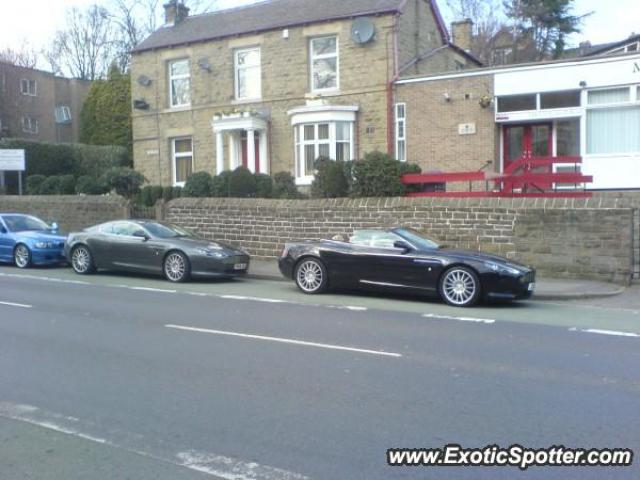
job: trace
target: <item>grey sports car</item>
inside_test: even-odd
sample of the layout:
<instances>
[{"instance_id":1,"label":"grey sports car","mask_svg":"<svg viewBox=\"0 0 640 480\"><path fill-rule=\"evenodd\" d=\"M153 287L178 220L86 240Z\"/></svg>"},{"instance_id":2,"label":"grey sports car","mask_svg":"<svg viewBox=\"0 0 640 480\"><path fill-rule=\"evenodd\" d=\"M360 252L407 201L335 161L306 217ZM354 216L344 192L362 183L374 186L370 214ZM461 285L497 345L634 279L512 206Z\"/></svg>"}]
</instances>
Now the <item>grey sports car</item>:
<instances>
[{"instance_id":1,"label":"grey sports car","mask_svg":"<svg viewBox=\"0 0 640 480\"><path fill-rule=\"evenodd\" d=\"M224 243L202 239L177 226L153 221L137 220L124 220L105 223L90 227L81 232L69 234L65 247L65 255L77 274L88 274L100 269L163 274L170 282L183 282L193 277L208 277L227 278L245 275L248 269L250 258L246 252Z\"/></svg>"}]
</instances>

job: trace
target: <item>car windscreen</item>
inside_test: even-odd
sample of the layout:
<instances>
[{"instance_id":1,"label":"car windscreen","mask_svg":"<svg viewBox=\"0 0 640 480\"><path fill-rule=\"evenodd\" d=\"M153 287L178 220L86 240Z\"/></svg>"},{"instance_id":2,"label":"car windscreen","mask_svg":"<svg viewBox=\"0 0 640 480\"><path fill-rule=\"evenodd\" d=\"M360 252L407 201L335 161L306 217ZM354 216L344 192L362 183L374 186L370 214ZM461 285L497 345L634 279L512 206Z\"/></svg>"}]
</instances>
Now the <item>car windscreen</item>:
<instances>
[{"instance_id":1,"label":"car windscreen","mask_svg":"<svg viewBox=\"0 0 640 480\"><path fill-rule=\"evenodd\" d=\"M438 243L424 236L418 232L412 229L406 228L399 228L392 231L405 239L410 243L420 249L428 250L433 249L437 249L441 246Z\"/></svg>"},{"instance_id":2,"label":"car windscreen","mask_svg":"<svg viewBox=\"0 0 640 480\"><path fill-rule=\"evenodd\" d=\"M3 217L5 223L9 231L14 232L35 231L47 230L51 228L44 222L34 217L22 215L8 215Z\"/></svg>"},{"instance_id":3,"label":"car windscreen","mask_svg":"<svg viewBox=\"0 0 640 480\"><path fill-rule=\"evenodd\" d=\"M158 223L156 222L147 222L142 224L142 225L153 237L158 238L165 239L181 237L188 237L193 236L193 234L182 228L174 225Z\"/></svg>"}]
</instances>

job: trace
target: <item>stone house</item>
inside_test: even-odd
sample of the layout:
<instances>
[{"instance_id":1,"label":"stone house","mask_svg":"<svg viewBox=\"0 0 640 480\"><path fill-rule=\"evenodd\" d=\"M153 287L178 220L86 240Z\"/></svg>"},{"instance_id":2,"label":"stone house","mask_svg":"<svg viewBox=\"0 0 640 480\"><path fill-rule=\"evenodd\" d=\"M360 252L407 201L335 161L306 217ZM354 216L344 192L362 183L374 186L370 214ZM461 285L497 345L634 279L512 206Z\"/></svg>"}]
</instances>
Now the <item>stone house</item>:
<instances>
[{"instance_id":1,"label":"stone house","mask_svg":"<svg viewBox=\"0 0 640 480\"><path fill-rule=\"evenodd\" d=\"M135 168L144 174L152 185L182 185L190 174L199 170L215 174L244 165L251 171L270 174L285 170L293 174L299 187L312 183L313 161L321 155L340 160L360 159L364 153L376 150L387 151L401 160L406 160L403 125L404 109L394 101L394 81L404 74L424 74L475 67L479 64L465 49L453 45L434 0L273 0L203 15L189 16L188 8L179 0L171 0L165 7L165 24L134 49L132 59L133 138Z\"/></svg>"},{"instance_id":2,"label":"stone house","mask_svg":"<svg viewBox=\"0 0 640 480\"><path fill-rule=\"evenodd\" d=\"M90 81L60 77L48 72L0 62L0 137L14 137L37 141L57 143L71 143L79 141L79 118L82 107L91 85Z\"/></svg>"}]
</instances>

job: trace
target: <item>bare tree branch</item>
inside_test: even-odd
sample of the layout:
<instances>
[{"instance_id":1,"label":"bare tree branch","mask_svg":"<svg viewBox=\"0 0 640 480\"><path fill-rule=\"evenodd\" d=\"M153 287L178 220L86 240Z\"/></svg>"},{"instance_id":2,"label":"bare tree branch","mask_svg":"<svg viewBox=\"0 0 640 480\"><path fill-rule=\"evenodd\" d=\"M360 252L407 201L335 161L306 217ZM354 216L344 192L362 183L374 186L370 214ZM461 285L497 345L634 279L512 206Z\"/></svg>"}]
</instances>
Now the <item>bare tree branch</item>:
<instances>
[{"instance_id":1,"label":"bare tree branch","mask_svg":"<svg viewBox=\"0 0 640 480\"><path fill-rule=\"evenodd\" d=\"M28 45L26 41L20 49L14 49L7 47L0 50L0 62L3 62L26 68L35 68L38 62L38 53Z\"/></svg>"}]
</instances>

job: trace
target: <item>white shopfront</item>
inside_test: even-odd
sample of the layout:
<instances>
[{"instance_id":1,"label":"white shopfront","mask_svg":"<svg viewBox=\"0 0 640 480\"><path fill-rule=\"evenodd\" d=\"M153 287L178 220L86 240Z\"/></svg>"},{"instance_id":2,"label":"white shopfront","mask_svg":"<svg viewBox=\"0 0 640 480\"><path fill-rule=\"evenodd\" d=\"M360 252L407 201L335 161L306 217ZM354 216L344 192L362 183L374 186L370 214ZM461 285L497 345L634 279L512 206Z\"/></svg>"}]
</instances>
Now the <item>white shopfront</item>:
<instances>
[{"instance_id":1,"label":"white shopfront","mask_svg":"<svg viewBox=\"0 0 640 480\"><path fill-rule=\"evenodd\" d=\"M640 54L619 57L604 57L591 60L533 65L499 70L494 72L495 120L500 126L500 157L502 170L510 162L525 156L582 157L582 172L595 178L589 189L640 189ZM575 168L572 164L555 166L558 171Z\"/></svg>"}]
</instances>

